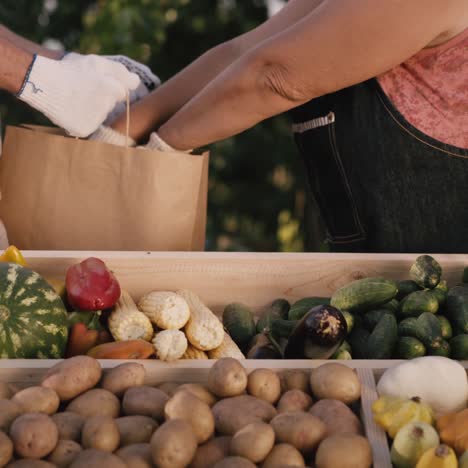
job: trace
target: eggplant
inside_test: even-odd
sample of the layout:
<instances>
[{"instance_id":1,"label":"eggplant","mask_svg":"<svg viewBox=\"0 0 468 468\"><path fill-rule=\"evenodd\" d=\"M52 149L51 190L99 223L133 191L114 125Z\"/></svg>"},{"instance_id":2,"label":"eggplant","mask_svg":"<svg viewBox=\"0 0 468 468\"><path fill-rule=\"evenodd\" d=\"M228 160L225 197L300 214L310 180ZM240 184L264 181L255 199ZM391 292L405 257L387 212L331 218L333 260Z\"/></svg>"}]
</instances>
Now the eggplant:
<instances>
[{"instance_id":1,"label":"eggplant","mask_svg":"<svg viewBox=\"0 0 468 468\"><path fill-rule=\"evenodd\" d=\"M282 356L277 347L273 345L267 335L263 333L258 333L260 334L255 335L250 344L248 353L246 354L247 359L281 359Z\"/></svg>"},{"instance_id":2,"label":"eggplant","mask_svg":"<svg viewBox=\"0 0 468 468\"><path fill-rule=\"evenodd\" d=\"M284 359L329 359L341 345L347 336L347 325L346 320L340 310L332 306L326 305L320 305L310 309L307 313L297 324L289 338L284 353Z\"/></svg>"}]
</instances>

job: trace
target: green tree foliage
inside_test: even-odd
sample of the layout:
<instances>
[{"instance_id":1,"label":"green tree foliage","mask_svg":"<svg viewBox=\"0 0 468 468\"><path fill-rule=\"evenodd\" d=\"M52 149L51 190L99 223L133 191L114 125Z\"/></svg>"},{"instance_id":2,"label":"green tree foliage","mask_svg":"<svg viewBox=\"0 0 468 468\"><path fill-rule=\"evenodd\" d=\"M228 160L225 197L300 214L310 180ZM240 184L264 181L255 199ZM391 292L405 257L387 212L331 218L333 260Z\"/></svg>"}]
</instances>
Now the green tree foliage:
<instances>
[{"instance_id":1,"label":"green tree foliage","mask_svg":"<svg viewBox=\"0 0 468 468\"><path fill-rule=\"evenodd\" d=\"M81 0L72 1L3 0L0 4L0 22L18 33L38 42L52 38L61 42L67 50L101 54L125 54L145 63L165 81L211 47L253 28L267 18L267 9L263 0L249 1L223 0ZM303 169L291 136L287 117L282 116L263 123L239 136L211 146L209 210L207 250L302 251L304 242L304 184L302 179ZM4 93L0 95L0 109L2 120L10 124L29 122L44 123L44 118Z\"/></svg>"}]
</instances>

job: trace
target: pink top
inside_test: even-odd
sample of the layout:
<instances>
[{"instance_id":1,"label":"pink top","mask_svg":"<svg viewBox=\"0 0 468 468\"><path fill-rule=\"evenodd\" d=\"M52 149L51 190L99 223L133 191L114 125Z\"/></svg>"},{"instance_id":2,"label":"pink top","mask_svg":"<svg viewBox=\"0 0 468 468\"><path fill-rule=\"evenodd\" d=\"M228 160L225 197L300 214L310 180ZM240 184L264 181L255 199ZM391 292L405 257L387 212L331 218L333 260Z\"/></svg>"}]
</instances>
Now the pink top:
<instances>
[{"instance_id":1,"label":"pink top","mask_svg":"<svg viewBox=\"0 0 468 468\"><path fill-rule=\"evenodd\" d=\"M447 42L432 48L424 49L405 62L378 77L378 81L384 92L407 121L422 132L439 141L461 148L468 148L468 28Z\"/></svg>"}]
</instances>

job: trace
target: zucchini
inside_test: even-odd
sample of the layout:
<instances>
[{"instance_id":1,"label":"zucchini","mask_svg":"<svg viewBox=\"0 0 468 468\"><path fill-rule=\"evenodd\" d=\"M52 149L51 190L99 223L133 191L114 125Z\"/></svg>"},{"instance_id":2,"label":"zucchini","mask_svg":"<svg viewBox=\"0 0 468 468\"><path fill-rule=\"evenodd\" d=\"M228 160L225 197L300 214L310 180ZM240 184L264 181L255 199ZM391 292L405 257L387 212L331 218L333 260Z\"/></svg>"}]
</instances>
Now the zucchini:
<instances>
[{"instance_id":1,"label":"zucchini","mask_svg":"<svg viewBox=\"0 0 468 468\"><path fill-rule=\"evenodd\" d=\"M345 319L347 326L347 333L349 334L352 330L354 326L355 323L355 319L354 315L347 311L342 311L342 313Z\"/></svg>"},{"instance_id":2,"label":"zucchini","mask_svg":"<svg viewBox=\"0 0 468 468\"><path fill-rule=\"evenodd\" d=\"M448 291L447 282L443 280L433 289L431 291L436 297L439 303L439 307L441 307L445 304Z\"/></svg>"},{"instance_id":3,"label":"zucchini","mask_svg":"<svg viewBox=\"0 0 468 468\"><path fill-rule=\"evenodd\" d=\"M447 317L450 321L454 329L464 334L468 334L468 288L461 286L455 286L448 291L445 308Z\"/></svg>"},{"instance_id":4,"label":"zucchini","mask_svg":"<svg viewBox=\"0 0 468 468\"><path fill-rule=\"evenodd\" d=\"M438 285L442 274L442 269L439 263L432 257L428 255L420 255L410 269L410 278L418 284L422 288L426 288L433 289Z\"/></svg>"},{"instance_id":5,"label":"zucchini","mask_svg":"<svg viewBox=\"0 0 468 468\"><path fill-rule=\"evenodd\" d=\"M367 343L370 336L370 332L364 328L360 326L355 326L350 334L347 339L348 342L351 347L352 353L354 359L367 359Z\"/></svg>"},{"instance_id":6,"label":"zucchini","mask_svg":"<svg viewBox=\"0 0 468 468\"><path fill-rule=\"evenodd\" d=\"M385 309L376 309L378 310L373 310L368 312L364 314L363 319L363 325L368 331L372 332L379 321L382 317L383 315L387 314L391 314L391 312Z\"/></svg>"},{"instance_id":7,"label":"zucchini","mask_svg":"<svg viewBox=\"0 0 468 468\"><path fill-rule=\"evenodd\" d=\"M404 319L399 323L398 328L398 333L400 337L407 336L417 338L418 334L417 329L418 331L418 327L417 318L413 317L409 317L409 318Z\"/></svg>"},{"instance_id":8,"label":"zucchini","mask_svg":"<svg viewBox=\"0 0 468 468\"><path fill-rule=\"evenodd\" d=\"M413 292L421 290L419 286L415 281L411 280L404 280L397 283L398 290L397 299L397 300L401 301L402 299Z\"/></svg>"},{"instance_id":9,"label":"zucchini","mask_svg":"<svg viewBox=\"0 0 468 468\"><path fill-rule=\"evenodd\" d=\"M447 341L442 339L427 348L428 354L428 355L433 356L441 356L449 358L451 353L451 349L450 345Z\"/></svg>"},{"instance_id":10,"label":"zucchini","mask_svg":"<svg viewBox=\"0 0 468 468\"><path fill-rule=\"evenodd\" d=\"M275 300L268 308L264 310L256 324L256 329L257 333L262 333L267 332L271 330L272 322L278 319L286 319L290 308L290 303L286 300L281 298Z\"/></svg>"},{"instance_id":11,"label":"zucchini","mask_svg":"<svg viewBox=\"0 0 468 468\"><path fill-rule=\"evenodd\" d=\"M350 283L337 290L332 296L330 303L333 306L341 310L346 310L352 313L357 312L362 312L374 309L392 300L397 295L397 286L395 282L381 278L364 278Z\"/></svg>"},{"instance_id":12,"label":"zucchini","mask_svg":"<svg viewBox=\"0 0 468 468\"><path fill-rule=\"evenodd\" d=\"M399 305L399 316L403 318L412 317L410 316L416 317L425 312L434 314L438 311L439 303L435 295L430 291L416 291L411 293L402 300Z\"/></svg>"},{"instance_id":13,"label":"zucchini","mask_svg":"<svg viewBox=\"0 0 468 468\"><path fill-rule=\"evenodd\" d=\"M285 338L289 338L292 333L299 322L299 320L289 320L279 319L273 321L271 325L271 333L276 339Z\"/></svg>"},{"instance_id":14,"label":"zucchini","mask_svg":"<svg viewBox=\"0 0 468 468\"><path fill-rule=\"evenodd\" d=\"M403 336L398 339L396 350L396 354L397 358L402 359L411 359L424 356L426 353L426 349L422 342L416 338L409 336Z\"/></svg>"},{"instance_id":15,"label":"zucchini","mask_svg":"<svg viewBox=\"0 0 468 468\"><path fill-rule=\"evenodd\" d=\"M250 308L243 304L239 303L231 303L226 306L223 313L223 324L227 332L239 347L244 350L249 344L256 333L256 328L254 320L254 315L250 309Z\"/></svg>"},{"instance_id":16,"label":"zucchini","mask_svg":"<svg viewBox=\"0 0 468 468\"><path fill-rule=\"evenodd\" d=\"M387 303L382 305L381 308L381 309L385 309L393 313L396 313L398 310L399 302L397 299L393 299Z\"/></svg>"},{"instance_id":17,"label":"zucchini","mask_svg":"<svg viewBox=\"0 0 468 468\"><path fill-rule=\"evenodd\" d=\"M420 315L417 319L416 328L416 337L425 345L427 349L432 348L437 348L442 340L442 328L441 323L434 314L425 312Z\"/></svg>"},{"instance_id":18,"label":"zucchini","mask_svg":"<svg viewBox=\"0 0 468 468\"><path fill-rule=\"evenodd\" d=\"M302 299L301 299L294 303L289 310L287 318L290 320L300 320L310 309L319 305L330 305L330 297L307 297Z\"/></svg>"},{"instance_id":19,"label":"zucchini","mask_svg":"<svg viewBox=\"0 0 468 468\"><path fill-rule=\"evenodd\" d=\"M442 330L442 336L445 340L449 340L453 336L453 332L452 327L449 321L445 316L441 315L436 315L441 324Z\"/></svg>"},{"instance_id":20,"label":"zucchini","mask_svg":"<svg viewBox=\"0 0 468 468\"><path fill-rule=\"evenodd\" d=\"M387 313L382 316L369 337L367 345L367 357L373 359L391 359L393 354L394 349L398 339L398 327L396 319L394 315Z\"/></svg>"},{"instance_id":21,"label":"zucchini","mask_svg":"<svg viewBox=\"0 0 468 468\"><path fill-rule=\"evenodd\" d=\"M451 356L453 359L464 360L468 360L468 334L462 334L454 337L450 340L451 352Z\"/></svg>"}]
</instances>

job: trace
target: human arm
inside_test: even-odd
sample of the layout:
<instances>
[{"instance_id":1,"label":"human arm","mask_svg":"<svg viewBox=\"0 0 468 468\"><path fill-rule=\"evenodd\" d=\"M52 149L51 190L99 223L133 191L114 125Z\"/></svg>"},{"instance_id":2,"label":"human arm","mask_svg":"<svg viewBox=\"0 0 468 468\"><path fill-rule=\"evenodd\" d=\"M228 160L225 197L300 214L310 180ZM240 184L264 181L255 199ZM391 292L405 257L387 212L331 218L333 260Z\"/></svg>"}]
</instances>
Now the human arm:
<instances>
[{"instance_id":1,"label":"human arm","mask_svg":"<svg viewBox=\"0 0 468 468\"><path fill-rule=\"evenodd\" d=\"M183 150L202 146L237 134L263 120L291 109L314 98L366 80L388 70L404 61L442 35L450 33L465 8L465 0L413 0L409 1L393 0L343 0L339 2L327 0L294 26L262 43L258 48L246 54L231 65L158 130L159 136L170 146Z\"/></svg>"},{"instance_id":2,"label":"human arm","mask_svg":"<svg viewBox=\"0 0 468 468\"><path fill-rule=\"evenodd\" d=\"M204 54L144 99L132 106L130 134L135 140L141 140L153 130L160 126L179 110L219 74L249 50L254 48L263 41L279 33L298 21L324 1L325 0L290 0L283 9L267 21L255 29L215 47ZM126 123L126 118L123 114L113 122L112 127L120 133L125 133Z\"/></svg>"}]
</instances>

